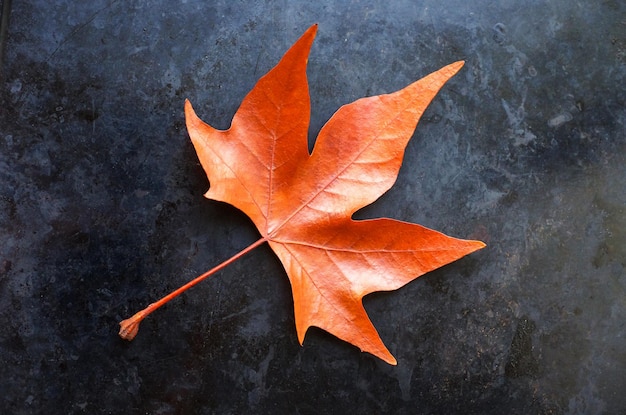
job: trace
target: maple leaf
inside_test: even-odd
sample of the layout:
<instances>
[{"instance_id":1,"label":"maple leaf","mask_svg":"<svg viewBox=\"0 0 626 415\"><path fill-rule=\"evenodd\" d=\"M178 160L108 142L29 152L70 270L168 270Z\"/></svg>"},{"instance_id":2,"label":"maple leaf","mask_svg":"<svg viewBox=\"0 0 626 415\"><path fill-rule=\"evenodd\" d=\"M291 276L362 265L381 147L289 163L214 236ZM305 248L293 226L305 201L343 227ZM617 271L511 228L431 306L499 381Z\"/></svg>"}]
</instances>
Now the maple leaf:
<instances>
[{"instance_id":1,"label":"maple leaf","mask_svg":"<svg viewBox=\"0 0 626 415\"><path fill-rule=\"evenodd\" d=\"M396 360L385 346L362 305L362 298L369 293L397 289L425 273L449 263L485 246L482 242L454 238L419 225L386 218L353 221L352 215L359 209L375 201L394 184L399 171L405 148L423 112L441 87L463 66L463 62L452 63L394 93L360 99L339 109L320 131L312 153L308 152L307 140L310 114L310 103L306 73L308 55L317 29L316 25L308 29L272 70L262 77L243 101L227 131L212 128L197 117L189 101L185 103L187 129L210 184L206 198L231 204L247 214L260 232L262 238L240 253L121 323L120 335L130 340L135 336L140 321L154 309L266 241L283 264L291 283L297 334L301 345L308 327L319 327L391 364L396 364Z\"/></svg>"}]
</instances>

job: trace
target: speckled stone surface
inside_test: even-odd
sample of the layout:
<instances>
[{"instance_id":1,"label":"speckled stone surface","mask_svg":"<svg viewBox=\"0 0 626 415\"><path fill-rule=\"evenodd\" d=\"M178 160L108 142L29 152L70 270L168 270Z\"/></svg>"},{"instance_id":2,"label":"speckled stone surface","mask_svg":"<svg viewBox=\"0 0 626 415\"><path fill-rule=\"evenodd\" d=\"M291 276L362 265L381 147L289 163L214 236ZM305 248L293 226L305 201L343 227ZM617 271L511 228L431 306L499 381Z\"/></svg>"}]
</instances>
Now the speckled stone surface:
<instances>
[{"instance_id":1,"label":"speckled stone surface","mask_svg":"<svg viewBox=\"0 0 626 415\"><path fill-rule=\"evenodd\" d=\"M366 1L99 1L13 1L4 48L0 95L0 414L279 414L383 413L406 414L613 414L626 412L626 4L622 1ZM242 98L309 25L317 22L320 28L310 56L308 75L312 102L311 141L336 108L360 97L393 91L451 62L465 58L466 67L445 86L424 115L409 146L396 185L375 204L357 213L359 218L385 216L422 224L455 236L483 239L489 247L414 281L398 291L367 296L364 305L399 364L395 368L321 331L311 328L302 348L296 339L289 282L278 260L266 246L258 249L146 319L132 344L117 338L118 321L239 251L258 237L252 223L234 208L202 198L208 184L184 128L183 103L189 97L203 120L226 129Z\"/></svg>"}]
</instances>

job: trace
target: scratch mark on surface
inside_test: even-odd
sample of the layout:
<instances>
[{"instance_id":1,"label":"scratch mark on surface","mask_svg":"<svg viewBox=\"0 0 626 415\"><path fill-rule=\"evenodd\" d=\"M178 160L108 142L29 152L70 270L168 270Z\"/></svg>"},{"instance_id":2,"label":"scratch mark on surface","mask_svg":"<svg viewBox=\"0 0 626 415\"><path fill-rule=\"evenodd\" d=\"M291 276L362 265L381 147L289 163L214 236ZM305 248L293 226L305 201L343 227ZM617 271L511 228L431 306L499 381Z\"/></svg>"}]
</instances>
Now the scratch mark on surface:
<instances>
[{"instance_id":1,"label":"scratch mark on surface","mask_svg":"<svg viewBox=\"0 0 626 415\"><path fill-rule=\"evenodd\" d=\"M118 2L118 0L112 0L105 6L95 12L82 24L78 26L62 39L55 49L50 55L46 61L50 61L52 58L63 46L66 43L89 24L103 11L110 8L113 4Z\"/></svg>"}]
</instances>

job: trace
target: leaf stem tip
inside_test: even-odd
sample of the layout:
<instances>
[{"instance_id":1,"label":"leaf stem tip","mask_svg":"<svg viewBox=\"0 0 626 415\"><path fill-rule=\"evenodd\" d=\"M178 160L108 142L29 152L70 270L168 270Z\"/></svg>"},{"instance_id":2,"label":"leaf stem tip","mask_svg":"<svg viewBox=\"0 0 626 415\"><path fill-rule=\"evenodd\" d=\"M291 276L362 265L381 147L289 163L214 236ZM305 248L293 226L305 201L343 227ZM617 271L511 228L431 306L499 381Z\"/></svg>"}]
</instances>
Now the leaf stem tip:
<instances>
[{"instance_id":1,"label":"leaf stem tip","mask_svg":"<svg viewBox=\"0 0 626 415\"><path fill-rule=\"evenodd\" d=\"M134 339L138 331L140 322L147 316L144 309L131 317L122 321L119 323L120 327L119 336L123 339L130 341Z\"/></svg>"}]
</instances>

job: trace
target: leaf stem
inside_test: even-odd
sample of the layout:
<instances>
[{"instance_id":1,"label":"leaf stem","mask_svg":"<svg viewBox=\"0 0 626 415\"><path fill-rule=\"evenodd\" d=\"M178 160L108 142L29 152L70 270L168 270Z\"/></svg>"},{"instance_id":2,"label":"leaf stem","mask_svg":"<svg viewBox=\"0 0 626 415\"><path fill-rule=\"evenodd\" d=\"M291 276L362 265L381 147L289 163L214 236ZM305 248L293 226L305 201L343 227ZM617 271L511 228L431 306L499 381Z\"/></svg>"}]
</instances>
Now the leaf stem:
<instances>
[{"instance_id":1,"label":"leaf stem","mask_svg":"<svg viewBox=\"0 0 626 415\"><path fill-rule=\"evenodd\" d=\"M223 262L170 293L159 300L149 305L129 318L120 322L120 327L119 336L124 339L130 341L134 339L138 331L139 325L143 319L166 303L225 267L267 241L266 237L263 237L227 260Z\"/></svg>"}]
</instances>

